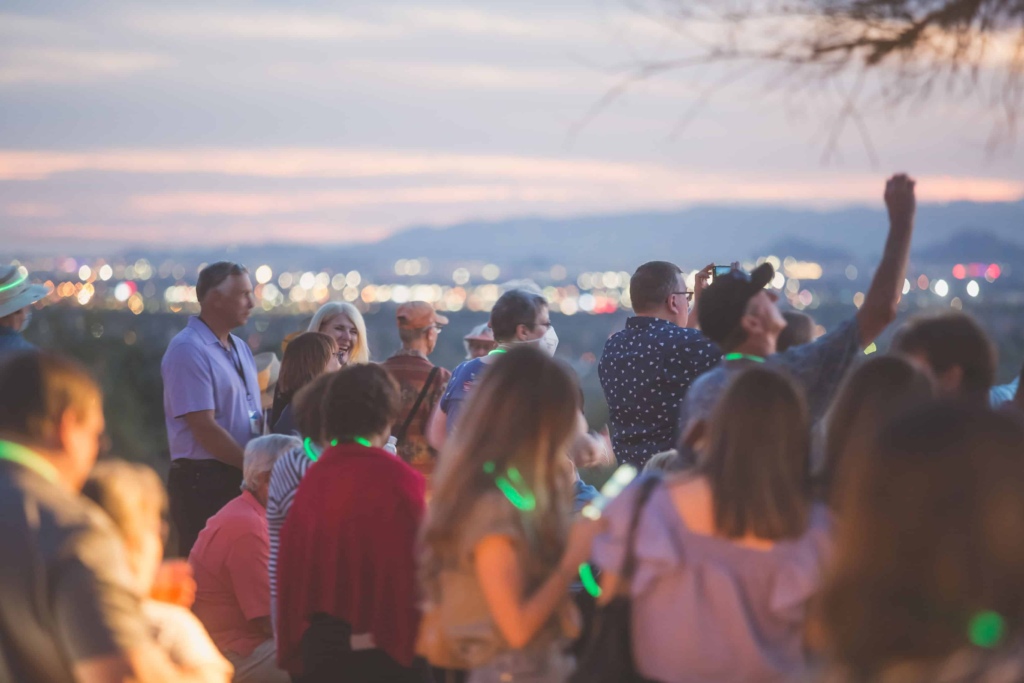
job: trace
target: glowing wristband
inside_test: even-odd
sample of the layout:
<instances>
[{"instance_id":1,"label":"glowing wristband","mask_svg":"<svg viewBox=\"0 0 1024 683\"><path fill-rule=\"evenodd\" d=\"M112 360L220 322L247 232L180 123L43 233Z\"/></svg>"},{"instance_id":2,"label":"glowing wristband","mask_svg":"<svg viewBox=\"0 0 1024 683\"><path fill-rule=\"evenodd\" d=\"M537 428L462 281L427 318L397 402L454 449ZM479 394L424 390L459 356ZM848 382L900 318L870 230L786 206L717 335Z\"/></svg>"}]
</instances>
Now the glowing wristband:
<instances>
[{"instance_id":1,"label":"glowing wristband","mask_svg":"<svg viewBox=\"0 0 1024 683\"><path fill-rule=\"evenodd\" d=\"M508 349L502 349L498 348L500 349L495 349L489 352L488 355L496 355L508 353Z\"/></svg>"},{"instance_id":2,"label":"glowing wristband","mask_svg":"<svg viewBox=\"0 0 1024 683\"><path fill-rule=\"evenodd\" d=\"M984 648L993 648L1000 644L1005 633L1005 621L1002 616L993 611L983 611L974 615L969 623L969 638L974 645Z\"/></svg>"},{"instance_id":3,"label":"glowing wristband","mask_svg":"<svg viewBox=\"0 0 1024 683\"><path fill-rule=\"evenodd\" d=\"M600 586L595 577L591 567L588 563L584 563L579 566L579 576L585 590L594 598L599 598L602 592Z\"/></svg>"}]
</instances>

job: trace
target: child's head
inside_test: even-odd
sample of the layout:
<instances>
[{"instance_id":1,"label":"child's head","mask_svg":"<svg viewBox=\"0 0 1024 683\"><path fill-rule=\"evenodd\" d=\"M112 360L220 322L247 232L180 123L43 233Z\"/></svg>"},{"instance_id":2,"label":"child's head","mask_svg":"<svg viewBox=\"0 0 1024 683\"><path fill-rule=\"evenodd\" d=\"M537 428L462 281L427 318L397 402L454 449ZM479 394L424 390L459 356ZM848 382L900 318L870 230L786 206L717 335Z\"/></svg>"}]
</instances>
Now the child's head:
<instances>
[{"instance_id":1,"label":"child's head","mask_svg":"<svg viewBox=\"0 0 1024 683\"><path fill-rule=\"evenodd\" d=\"M166 527L164 516L167 505L167 497L161 480L150 467L118 460L99 462L90 475L83 489L83 494L93 500L108 514L124 541L130 566L138 582L140 594L148 594L163 558Z\"/></svg>"}]
</instances>

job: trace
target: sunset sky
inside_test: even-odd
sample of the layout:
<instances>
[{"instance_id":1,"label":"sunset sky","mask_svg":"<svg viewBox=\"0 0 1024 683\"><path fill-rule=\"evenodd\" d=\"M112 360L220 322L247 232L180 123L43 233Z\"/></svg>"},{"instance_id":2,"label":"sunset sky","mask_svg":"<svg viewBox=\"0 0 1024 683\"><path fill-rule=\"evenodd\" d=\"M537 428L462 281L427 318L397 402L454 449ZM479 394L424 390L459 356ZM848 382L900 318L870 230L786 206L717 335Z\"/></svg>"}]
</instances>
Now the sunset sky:
<instances>
[{"instance_id":1,"label":"sunset sky","mask_svg":"<svg viewBox=\"0 0 1024 683\"><path fill-rule=\"evenodd\" d=\"M407 226L535 214L552 216L685 206L697 202L764 202L814 206L878 202L884 174L905 169L918 176L922 200L1016 200L1024 196L1024 147L985 152L994 119L977 99L938 98L910 112L863 112L879 164L873 165L853 129L842 135L835 156L823 163L830 118L842 106L837 95L797 100L766 87L772 73L756 66L731 78L680 132L676 124L724 74L708 68L679 72L637 85L575 134L574 127L620 78L621 69L640 60L684 56L691 47L662 23L613 0L430 2L139 2L6 0L0 11L0 240L10 248L73 248L75 239L98 245L293 242L336 243L374 240Z\"/></svg>"}]
</instances>

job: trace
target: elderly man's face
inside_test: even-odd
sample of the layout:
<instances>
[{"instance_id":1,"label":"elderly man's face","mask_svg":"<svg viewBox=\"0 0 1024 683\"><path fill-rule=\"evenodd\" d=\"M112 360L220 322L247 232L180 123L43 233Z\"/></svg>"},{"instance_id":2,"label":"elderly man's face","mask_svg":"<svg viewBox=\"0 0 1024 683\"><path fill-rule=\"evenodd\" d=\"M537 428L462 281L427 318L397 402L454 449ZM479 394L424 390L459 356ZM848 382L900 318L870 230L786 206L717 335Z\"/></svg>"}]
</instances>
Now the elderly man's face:
<instances>
[{"instance_id":1,"label":"elderly man's face","mask_svg":"<svg viewBox=\"0 0 1024 683\"><path fill-rule=\"evenodd\" d=\"M492 351L497 348L497 343L493 341L479 340L470 340L468 343L469 351L471 358L479 358L487 355Z\"/></svg>"}]
</instances>

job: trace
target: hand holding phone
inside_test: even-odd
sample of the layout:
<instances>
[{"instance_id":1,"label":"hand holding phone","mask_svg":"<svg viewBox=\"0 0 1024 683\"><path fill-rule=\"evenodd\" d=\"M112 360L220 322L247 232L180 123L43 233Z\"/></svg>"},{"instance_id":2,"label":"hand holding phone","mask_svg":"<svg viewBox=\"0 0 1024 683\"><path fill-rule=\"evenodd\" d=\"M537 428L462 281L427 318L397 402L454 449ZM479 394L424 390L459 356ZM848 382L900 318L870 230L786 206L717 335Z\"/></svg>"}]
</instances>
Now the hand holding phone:
<instances>
[{"instance_id":1,"label":"hand holding phone","mask_svg":"<svg viewBox=\"0 0 1024 683\"><path fill-rule=\"evenodd\" d=\"M623 491L638 475L638 470L633 465L623 464L616 470L602 488L598 496L584 507L581 513L584 517L593 520L598 520L609 503Z\"/></svg>"}]
</instances>

